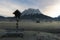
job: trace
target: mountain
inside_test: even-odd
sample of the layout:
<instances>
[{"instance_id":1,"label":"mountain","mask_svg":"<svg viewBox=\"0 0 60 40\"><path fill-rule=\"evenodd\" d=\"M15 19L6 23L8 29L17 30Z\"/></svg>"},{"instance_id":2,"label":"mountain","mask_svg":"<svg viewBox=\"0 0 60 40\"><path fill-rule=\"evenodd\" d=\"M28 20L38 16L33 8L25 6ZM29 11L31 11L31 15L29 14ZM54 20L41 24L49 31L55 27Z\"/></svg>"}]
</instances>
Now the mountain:
<instances>
[{"instance_id":1,"label":"mountain","mask_svg":"<svg viewBox=\"0 0 60 40\"><path fill-rule=\"evenodd\" d=\"M45 19L48 20L52 19L52 18L43 14L38 10L40 9L34 9L30 8L28 9L23 11L22 13L22 17L20 18L25 19L33 19L33 20L37 19L41 20Z\"/></svg>"},{"instance_id":2,"label":"mountain","mask_svg":"<svg viewBox=\"0 0 60 40\"><path fill-rule=\"evenodd\" d=\"M54 20L59 21L60 21L60 16L56 17L55 16Z\"/></svg>"},{"instance_id":3,"label":"mountain","mask_svg":"<svg viewBox=\"0 0 60 40\"><path fill-rule=\"evenodd\" d=\"M34 9L30 8L26 10L25 9L22 13L24 14L21 15L27 15L32 14L33 15L37 13L40 14L40 13L39 9Z\"/></svg>"},{"instance_id":4,"label":"mountain","mask_svg":"<svg viewBox=\"0 0 60 40\"><path fill-rule=\"evenodd\" d=\"M34 9L30 8L25 10L24 10L21 15L21 19L25 19L34 20L51 20L54 19L50 17L41 13L39 10L40 9ZM6 17L0 16L0 20L4 20L11 21L17 20L13 17Z\"/></svg>"}]
</instances>

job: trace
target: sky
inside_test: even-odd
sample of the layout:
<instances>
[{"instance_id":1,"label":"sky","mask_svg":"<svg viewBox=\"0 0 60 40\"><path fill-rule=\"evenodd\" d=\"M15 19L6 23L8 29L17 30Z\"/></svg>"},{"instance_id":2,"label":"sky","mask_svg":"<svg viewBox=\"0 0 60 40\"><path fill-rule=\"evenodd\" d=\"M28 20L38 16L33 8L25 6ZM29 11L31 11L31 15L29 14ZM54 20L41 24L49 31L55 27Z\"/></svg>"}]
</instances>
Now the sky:
<instances>
[{"instance_id":1,"label":"sky","mask_svg":"<svg viewBox=\"0 0 60 40\"><path fill-rule=\"evenodd\" d=\"M56 17L60 15L60 0L0 0L0 16L10 17L11 16L12 17L13 15L14 17L13 12L17 9L22 12L23 11L26 9L31 8L38 9L45 15L52 17Z\"/></svg>"}]
</instances>

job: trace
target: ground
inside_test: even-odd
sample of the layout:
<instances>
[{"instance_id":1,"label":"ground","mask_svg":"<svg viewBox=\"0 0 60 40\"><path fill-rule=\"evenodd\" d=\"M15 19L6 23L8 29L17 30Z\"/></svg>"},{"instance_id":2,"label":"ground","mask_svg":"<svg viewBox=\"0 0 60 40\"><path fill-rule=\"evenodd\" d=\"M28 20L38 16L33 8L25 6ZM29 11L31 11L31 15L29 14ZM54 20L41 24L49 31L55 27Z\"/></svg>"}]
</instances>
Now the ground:
<instances>
[{"instance_id":1,"label":"ground","mask_svg":"<svg viewBox=\"0 0 60 40\"><path fill-rule=\"evenodd\" d=\"M54 29L52 30L56 29L60 29L60 25L59 21L47 22L43 22L37 23L34 21L20 21L19 24L19 29L22 28L24 28L23 34L24 32L24 38L0 38L1 40L60 40L60 36L59 36L56 34L45 32L43 31L45 30L49 30L47 29L51 30ZM7 31L5 29L7 28L16 29L16 24L15 26L16 22L15 21L11 22L12 21L1 21L0 24L0 35L1 37L4 33L5 32ZM44 38L45 39L43 39L43 38Z\"/></svg>"}]
</instances>

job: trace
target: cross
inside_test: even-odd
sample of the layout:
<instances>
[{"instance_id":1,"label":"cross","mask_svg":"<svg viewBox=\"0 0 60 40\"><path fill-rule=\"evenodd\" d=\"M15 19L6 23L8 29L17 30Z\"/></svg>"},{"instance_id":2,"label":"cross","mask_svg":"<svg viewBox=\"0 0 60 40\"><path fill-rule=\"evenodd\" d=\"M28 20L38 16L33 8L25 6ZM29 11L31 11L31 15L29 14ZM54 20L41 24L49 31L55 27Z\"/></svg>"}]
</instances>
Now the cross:
<instances>
[{"instance_id":1,"label":"cross","mask_svg":"<svg viewBox=\"0 0 60 40\"><path fill-rule=\"evenodd\" d=\"M16 25L16 32L18 32L18 23L21 16L21 12L18 11L20 10L16 10L13 14L14 14L17 22Z\"/></svg>"}]
</instances>

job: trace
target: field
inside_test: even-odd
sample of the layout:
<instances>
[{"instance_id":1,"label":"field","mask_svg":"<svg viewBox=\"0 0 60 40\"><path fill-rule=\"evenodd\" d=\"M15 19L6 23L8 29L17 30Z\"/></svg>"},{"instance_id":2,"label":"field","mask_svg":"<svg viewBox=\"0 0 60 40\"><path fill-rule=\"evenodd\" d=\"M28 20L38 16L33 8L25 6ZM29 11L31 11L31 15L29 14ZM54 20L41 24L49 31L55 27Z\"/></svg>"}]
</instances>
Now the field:
<instances>
[{"instance_id":1,"label":"field","mask_svg":"<svg viewBox=\"0 0 60 40\"><path fill-rule=\"evenodd\" d=\"M60 25L59 21L48 22L44 22L36 23L35 21L31 21L25 20L27 21L20 21L19 24L19 29L22 28L24 28L23 34L24 32L24 38L4 38L0 40L60 40L60 36L57 35L60 35L60 33L58 34L54 34L57 32L59 32L60 26ZM12 21L1 21L0 24L0 35L1 37L4 33L5 32L7 31L4 29L16 29L16 22L14 21L10 22ZM51 33L52 32L54 33Z\"/></svg>"},{"instance_id":2,"label":"field","mask_svg":"<svg viewBox=\"0 0 60 40\"><path fill-rule=\"evenodd\" d=\"M37 28L35 29L40 28L38 29L42 28L46 28L49 29L47 28L51 29L55 29L60 28L60 24L59 21L54 22L56 21L50 22L43 22L37 23L34 21L35 22L31 21L20 21L19 24L19 28L23 27L24 28L29 28L27 29L34 28L34 29ZM0 28L15 28L16 26L16 22L15 21L11 22L12 21L8 22L10 21L5 22L7 21L1 21L0 24Z\"/></svg>"}]
</instances>

